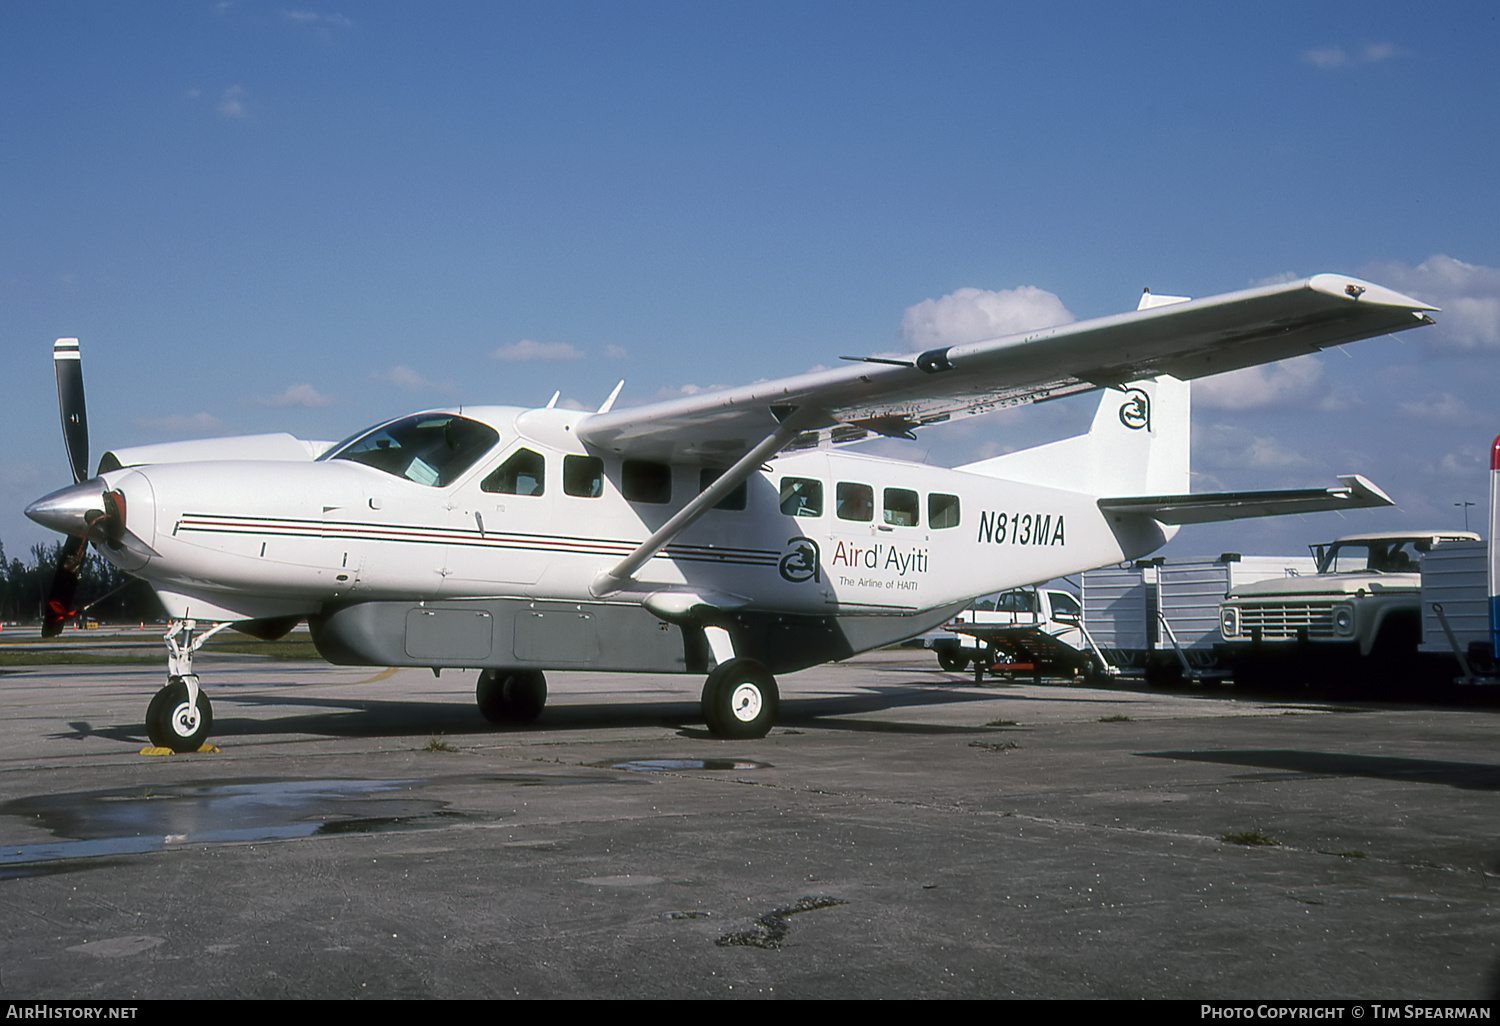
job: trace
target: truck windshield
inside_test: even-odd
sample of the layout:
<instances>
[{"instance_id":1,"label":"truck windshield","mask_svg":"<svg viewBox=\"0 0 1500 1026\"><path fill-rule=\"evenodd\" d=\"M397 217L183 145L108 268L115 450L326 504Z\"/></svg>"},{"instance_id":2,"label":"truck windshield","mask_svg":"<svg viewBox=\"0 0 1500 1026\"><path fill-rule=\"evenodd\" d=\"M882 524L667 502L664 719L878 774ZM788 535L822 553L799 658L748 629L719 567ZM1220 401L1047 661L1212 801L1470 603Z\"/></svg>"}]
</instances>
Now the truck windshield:
<instances>
[{"instance_id":1,"label":"truck windshield","mask_svg":"<svg viewBox=\"0 0 1500 1026\"><path fill-rule=\"evenodd\" d=\"M332 449L319 459L341 459L359 463L426 486L441 487L451 483L498 442L498 432L484 423L451 414L432 413L414 415L364 432Z\"/></svg>"},{"instance_id":2,"label":"truck windshield","mask_svg":"<svg viewBox=\"0 0 1500 1026\"><path fill-rule=\"evenodd\" d=\"M1418 572L1420 556L1431 547L1427 539L1392 539L1388 540L1338 543L1330 549L1319 568L1319 573L1352 573L1356 572L1403 573Z\"/></svg>"}]
</instances>

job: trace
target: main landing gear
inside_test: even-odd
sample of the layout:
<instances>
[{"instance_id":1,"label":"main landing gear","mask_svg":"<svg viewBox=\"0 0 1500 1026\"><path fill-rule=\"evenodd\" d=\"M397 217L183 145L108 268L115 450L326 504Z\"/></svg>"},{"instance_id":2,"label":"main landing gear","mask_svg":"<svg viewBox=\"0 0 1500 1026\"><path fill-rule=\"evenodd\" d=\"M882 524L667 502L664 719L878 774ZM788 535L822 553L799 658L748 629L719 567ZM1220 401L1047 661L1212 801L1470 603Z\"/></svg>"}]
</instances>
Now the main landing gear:
<instances>
[{"instance_id":1,"label":"main landing gear","mask_svg":"<svg viewBox=\"0 0 1500 1026\"><path fill-rule=\"evenodd\" d=\"M775 679L760 662L747 658L731 658L714 669L709 675L702 693L701 705L704 718L711 732L716 736L733 739L752 739L764 737L775 723L780 699ZM510 669L485 669L479 675L476 686L476 703L484 718L495 725L523 725L535 721L544 709L547 697L546 678L541 671Z\"/></svg>"},{"instance_id":2,"label":"main landing gear","mask_svg":"<svg viewBox=\"0 0 1500 1026\"><path fill-rule=\"evenodd\" d=\"M701 698L703 716L711 733L720 737L732 739L755 739L764 737L775 723L779 704L778 689L773 675L755 659L736 657L720 664L708 676Z\"/></svg>"},{"instance_id":3,"label":"main landing gear","mask_svg":"<svg viewBox=\"0 0 1500 1026\"><path fill-rule=\"evenodd\" d=\"M487 669L481 672L476 687L476 699L480 711L489 722L496 724L523 724L533 722L543 710L548 695L544 674L539 671Z\"/></svg>"},{"instance_id":4,"label":"main landing gear","mask_svg":"<svg viewBox=\"0 0 1500 1026\"><path fill-rule=\"evenodd\" d=\"M169 649L167 682L150 701L146 717L147 733L153 745L180 753L194 752L202 747L211 732L213 720L212 705L200 688L197 675L192 672L192 655L210 638L230 625L226 623L217 624L201 634L197 634L197 620L173 620L164 639Z\"/></svg>"},{"instance_id":5,"label":"main landing gear","mask_svg":"<svg viewBox=\"0 0 1500 1026\"><path fill-rule=\"evenodd\" d=\"M704 637L717 665L709 674L702 693L701 705L704 718L710 732L719 737L731 739L756 739L766 736L775 722L779 707L779 695L775 679L764 664L755 659L736 655L732 635L726 626L711 624L703 628Z\"/></svg>"}]
</instances>

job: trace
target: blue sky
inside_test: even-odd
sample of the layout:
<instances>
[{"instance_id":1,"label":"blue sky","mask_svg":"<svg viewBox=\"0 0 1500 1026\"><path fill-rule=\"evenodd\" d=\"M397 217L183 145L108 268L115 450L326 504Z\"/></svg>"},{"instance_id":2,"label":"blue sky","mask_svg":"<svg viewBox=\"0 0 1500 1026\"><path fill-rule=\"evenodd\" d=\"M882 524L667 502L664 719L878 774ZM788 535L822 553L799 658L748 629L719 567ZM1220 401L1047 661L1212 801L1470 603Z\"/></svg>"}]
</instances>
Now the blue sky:
<instances>
[{"instance_id":1,"label":"blue sky","mask_svg":"<svg viewBox=\"0 0 1500 1026\"><path fill-rule=\"evenodd\" d=\"M1175 4L813 3L144 3L9 0L0 10L0 405L7 441L0 457L0 537L13 557L49 535L20 516L26 502L69 481L55 407L49 344L60 334L82 338L93 448L275 430L328 440L411 409L462 402L540 405L558 388L566 401L595 407L623 377L622 403L800 372L845 355L904 349L906 311L929 300L968 324L977 310L1093 317L1133 308L1141 288L1196 297L1329 270L1362 275L1444 306L1439 326L1195 388L1194 453L1197 489L1332 485L1335 473L1361 472L1390 491L1401 509L1186 530L1166 553L1287 552L1344 531L1462 524L1461 500L1482 524L1500 364L1499 7L1478 3ZM951 465L1084 429L1094 402L1082 398L955 425L885 450Z\"/></svg>"}]
</instances>

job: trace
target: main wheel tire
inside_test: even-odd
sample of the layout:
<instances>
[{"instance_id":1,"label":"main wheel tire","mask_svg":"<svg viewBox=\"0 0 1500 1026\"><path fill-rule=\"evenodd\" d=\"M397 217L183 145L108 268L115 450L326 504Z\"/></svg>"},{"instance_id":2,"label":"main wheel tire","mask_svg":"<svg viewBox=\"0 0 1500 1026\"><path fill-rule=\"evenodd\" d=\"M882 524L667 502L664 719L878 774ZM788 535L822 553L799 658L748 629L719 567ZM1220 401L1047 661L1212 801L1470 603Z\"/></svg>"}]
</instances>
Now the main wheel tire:
<instances>
[{"instance_id":1,"label":"main wheel tire","mask_svg":"<svg viewBox=\"0 0 1500 1026\"><path fill-rule=\"evenodd\" d=\"M539 671L505 670L488 669L481 672L476 688L477 704L482 714L489 722L497 724L522 724L536 721L545 706L547 691L544 674Z\"/></svg>"},{"instance_id":2,"label":"main wheel tire","mask_svg":"<svg viewBox=\"0 0 1500 1026\"><path fill-rule=\"evenodd\" d=\"M180 753L196 752L200 749L211 732L213 717L211 704L204 690L199 688L196 707L188 705L188 686L179 678L172 678L152 699L147 709L146 726L148 735L153 745Z\"/></svg>"},{"instance_id":3,"label":"main wheel tire","mask_svg":"<svg viewBox=\"0 0 1500 1026\"><path fill-rule=\"evenodd\" d=\"M768 670L756 660L737 657L717 667L709 675L702 694L702 712L710 731L718 737L737 739L752 739L764 737L775 723L779 705L779 696L775 680Z\"/></svg>"},{"instance_id":4,"label":"main wheel tire","mask_svg":"<svg viewBox=\"0 0 1500 1026\"><path fill-rule=\"evenodd\" d=\"M950 672L962 672L969 665L969 657L962 650L948 649L939 649L937 655L940 666L943 670Z\"/></svg>"}]
</instances>

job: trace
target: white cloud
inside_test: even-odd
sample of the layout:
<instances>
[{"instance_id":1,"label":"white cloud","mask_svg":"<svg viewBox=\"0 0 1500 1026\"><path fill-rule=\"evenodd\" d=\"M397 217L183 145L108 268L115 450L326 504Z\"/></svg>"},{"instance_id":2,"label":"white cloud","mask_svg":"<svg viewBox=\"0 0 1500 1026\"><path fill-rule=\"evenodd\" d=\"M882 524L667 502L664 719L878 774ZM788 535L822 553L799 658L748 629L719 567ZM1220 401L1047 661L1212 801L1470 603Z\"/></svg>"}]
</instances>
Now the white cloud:
<instances>
[{"instance_id":1,"label":"white cloud","mask_svg":"<svg viewBox=\"0 0 1500 1026\"><path fill-rule=\"evenodd\" d=\"M264 398L257 398L253 401L259 405L278 408L289 408L293 407L316 408L330 406L334 400L319 393L309 384L290 385L281 395Z\"/></svg>"},{"instance_id":2,"label":"white cloud","mask_svg":"<svg viewBox=\"0 0 1500 1026\"><path fill-rule=\"evenodd\" d=\"M1022 286L1012 290L991 291L974 288L962 288L937 300L928 299L908 308L903 318L901 331L909 346L918 351L998 337L1073 322L1075 318L1056 295L1034 286Z\"/></svg>"},{"instance_id":3,"label":"white cloud","mask_svg":"<svg viewBox=\"0 0 1500 1026\"><path fill-rule=\"evenodd\" d=\"M1324 70L1335 69L1348 66L1351 62L1351 58L1340 46L1313 48L1304 52L1302 56L1304 62Z\"/></svg>"},{"instance_id":4,"label":"white cloud","mask_svg":"<svg viewBox=\"0 0 1500 1026\"><path fill-rule=\"evenodd\" d=\"M1434 464L1430 464L1430 472L1443 476L1458 477L1471 484L1481 478L1477 472L1485 469L1485 460L1472 452L1455 453L1450 451Z\"/></svg>"},{"instance_id":5,"label":"white cloud","mask_svg":"<svg viewBox=\"0 0 1500 1026\"><path fill-rule=\"evenodd\" d=\"M707 386L700 386L690 383L679 386L664 386L657 391L651 399L656 400L663 400L695 396L700 394L724 390L729 386L721 384L715 384Z\"/></svg>"},{"instance_id":6,"label":"white cloud","mask_svg":"<svg viewBox=\"0 0 1500 1026\"><path fill-rule=\"evenodd\" d=\"M1281 272L1281 273L1255 280L1250 283L1251 287L1256 287L1283 284L1299 280L1304 276L1293 272Z\"/></svg>"},{"instance_id":7,"label":"white cloud","mask_svg":"<svg viewBox=\"0 0 1500 1026\"><path fill-rule=\"evenodd\" d=\"M412 393L431 392L450 393L454 391L453 385L447 383L441 384L427 380L414 370L403 365L398 365L385 372L372 372L371 377Z\"/></svg>"},{"instance_id":8,"label":"white cloud","mask_svg":"<svg viewBox=\"0 0 1500 1026\"><path fill-rule=\"evenodd\" d=\"M1387 42L1368 43L1356 49L1352 53L1337 45L1314 48L1303 52L1302 57L1303 62L1322 70L1338 70L1359 65L1377 64L1399 56L1401 52L1394 44Z\"/></svg>"},{"instance_id":9,"label":"white cloud","mask_svg":"<svg viewBox=\"0 0 1500 1026\"><path fill-rule=\"evenodd\" d=\"M307 10L284 11L285 20L302 25L325 27L331 26L341 28L352 27L352 20L341 14L326 14L319 12Z\"/></svg>"},{"instance_id":10,"label":"white cloud","mask_svg":"<svg viewBox=\"0 0 1500 1026\"><path fill-rule=\"evenodd\" d=\"M248 116L248 110L245 103L247 92L242 86L232 85L222 95L217 106L217 111L222 117L240 119Z\"/></svg>"},{"instance_id":11,"label":"white cloud","mask_svg":"<svg viewBox=\"0 0 1500 1026\"><path fill-rule=\"evenodd\" d=\"M177 414L162 418L152 418L137 420L138 426L152 430L175 435L201 434L219 431L222 427L222 421L205 411L192 415Z\"/></svg>"},{"instance_id":12,"label":"white cloud","mask_svg":"<svg viewBox=\"0 0 1500 1026\"><path fill-rule=\"evenodd\" d=\"M623 360L628 358L627 350L621 346L611 344L605 346L604 354L608 359Z\"/></svg>"},{"instance_id":13,"label":"white cloud","mask_svg":"<svg viewBox=\"0 0 1500 1026\"><path fill-rule=\"evenodd\" d=\"M1380 284L1408 294L1442 308L1434 317L1438 327L1422 329L1416 337L1437 348L1453 351L1476 351L1500 349L1500 269L1469 264L1439 253L1413 268L1399 263L1372 264L1360 274Z\"/></svg>"},{"instance_id":14,"label":"white cloud","mask_svg":"<svg viewBox=\"0 0 1500 1026\"><path fill-rule=\"evenodd\" d=\"M1281 469L1311 466L1314 462L1273 437L1262 437L1235 426L1218 424L1194 430L1193 452L1207 467L1222 468Z\"/></svg>"},{"instance_id":15,"label":"white cloud","mask_svg":"<svg viewBox=\"0 0 1500 1026\"><path fill-rule=\"evenodd\" d=\"M503 346L495 350L492 355L495 359L509 362L574 360L582 358L584 354L568 343L562 342L543 343L528 339L523 339L515 343Z\"/></svg>"},{"instance_id":16,"label":"white cloud","mask_svg":"<svg viewBox=\"0 0 1500 1026\"><path fill-rule=\"evenodd\" d=\"M1322 362L1310 355L1271 364L1247 368L1195 381L1193 389L1193 402L1203 408L1237 411L1292 406L1320 405L1329 398L1329 387L1324 377Z\"/></svg>"},{"instance_id":17,"label":"white cloud","mask_svg":"<svg viewBox=\"0 0 1500 1026\"><path fill-rule=\"evenodd\" d=\"M1424 399L1399 403L1401 413L1414 418L1445 423L1466 423L1480 420L1469 406L1462 399L1447 392L1430 393Z\"/></svg>"}]
</instances>

